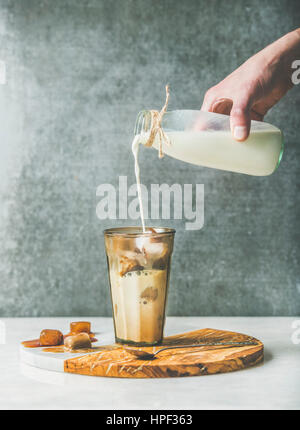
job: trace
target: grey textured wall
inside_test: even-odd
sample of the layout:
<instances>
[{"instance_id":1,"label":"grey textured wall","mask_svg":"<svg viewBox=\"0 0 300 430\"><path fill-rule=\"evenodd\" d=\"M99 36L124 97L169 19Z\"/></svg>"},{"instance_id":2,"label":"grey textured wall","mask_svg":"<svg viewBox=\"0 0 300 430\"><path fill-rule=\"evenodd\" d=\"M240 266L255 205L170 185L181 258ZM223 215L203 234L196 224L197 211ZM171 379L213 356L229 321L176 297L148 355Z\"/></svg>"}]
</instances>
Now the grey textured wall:
<instances>
[{"instance_id":1,"label":"grey textured wall","mask_svg":"<svg viewBox=\"0 0 300 430\"><path fill-rule=\"evenodd\" d=\"M169 81L172 90L170 109L199 108L206 90L267 44L299 25L300 19L299 1L228 0L224 1L177 0L0 0L0 57L7 65L7 84L0 87L0 316L77 315L110 315L111 311L102 234L103 228L124 225L125 221L99 221L95 213L97 203L96 188L101 183L118 184L118 175L128 175L129 184L134 183L133 162L130 147L137 112L144 108L160 108L164 98L164 84ZM159 223L177 228L169 302L169 315L295 315L300 309L299 248L299 137L300 85L290 92L265 118L283 130L286 138L286 150L279 171L267 178L252 177L191 166L166 157L160 162L155 150L143 150L141 156L143 183L203 183L205 187L205 226L197 233L184 231L184 221L163 221Z\"/></svg>"}]
</instances>

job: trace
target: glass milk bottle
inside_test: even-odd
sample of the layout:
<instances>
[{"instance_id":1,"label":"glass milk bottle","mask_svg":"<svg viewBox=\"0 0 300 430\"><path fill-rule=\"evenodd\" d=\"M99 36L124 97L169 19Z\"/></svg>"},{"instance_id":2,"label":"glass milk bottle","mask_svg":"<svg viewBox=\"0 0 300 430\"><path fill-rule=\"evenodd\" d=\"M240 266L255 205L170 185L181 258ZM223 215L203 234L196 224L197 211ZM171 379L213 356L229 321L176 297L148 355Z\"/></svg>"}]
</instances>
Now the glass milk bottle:
<instances>
[{"instance_id":1,"label":"glass milk bottle","mask_svg":"<svg viewBox=\"0 0 300 430\"><path fill-rule=\"evenodd\" d=\"M251 121L251 127L250 134L247 140L243 142L236 141L232 136L230 128L230 116L215 113L192 110L176 110L167 112L162 116L161 127L168 140L169 144L163 139L162 146L163 153L180 160L197 165L257 176L266 176L272 174L279 165L283 151L283 136L281 131L276 127L265 122ZM147 144L153 120L151 111L145 111L139 112L135 127L135 135L140 135L140 143ZM161 136L158 132L153 142L153 147L158 149Z\"/></svg>"}]
</instances>

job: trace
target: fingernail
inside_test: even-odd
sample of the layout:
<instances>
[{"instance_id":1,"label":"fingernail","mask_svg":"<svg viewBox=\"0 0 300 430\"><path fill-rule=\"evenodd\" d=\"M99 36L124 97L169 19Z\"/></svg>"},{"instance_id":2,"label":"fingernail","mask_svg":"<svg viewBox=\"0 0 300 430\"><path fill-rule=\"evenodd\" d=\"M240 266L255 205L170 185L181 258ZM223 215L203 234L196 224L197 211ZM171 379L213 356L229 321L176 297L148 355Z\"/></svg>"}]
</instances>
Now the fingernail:
<instances>
[{"instance_id":1,"label":"fingernail","mask_svg":"<svg viewBox=\"0 0 300 430\"><path fill-rule=\"evenodd\" d=\"M237 126L235 127L234 128L234 138L237 140L243 140L246 136L247 132L247 128L244 126Z\"/></svg>"}]
</instances>

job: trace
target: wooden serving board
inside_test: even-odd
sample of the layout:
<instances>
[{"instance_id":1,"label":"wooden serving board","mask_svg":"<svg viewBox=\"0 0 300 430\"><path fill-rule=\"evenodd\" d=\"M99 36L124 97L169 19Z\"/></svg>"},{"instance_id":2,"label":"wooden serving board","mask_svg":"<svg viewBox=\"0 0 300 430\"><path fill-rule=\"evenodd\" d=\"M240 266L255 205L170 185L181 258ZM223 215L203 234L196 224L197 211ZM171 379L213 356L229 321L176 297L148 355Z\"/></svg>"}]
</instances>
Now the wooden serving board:
<instances>
[{"instance_id":1,"label":"wooden serving board","mask_svg":"<svg viewBox=\"0 0 300 430\"><path fill-rule=\"evenodd\" d=\"M153 360L140 360L133 357L120 345L115 344L100 346L98 352L74 354L54 354L50 352L39 351L39 359L28 363L29 354L36 355L36 351L23 348L23 356L28 364L34 365L53 370L61 370L65 372L85 375L96 376L128 378L156 378L203 375L228 372L243 369L257 364L263 361L263 343L250 336L234 332L206 328L164 338L163 346L138 348L153 353L164 346L177 345L184 345L208 342L246 341L253 340L258 344L239 347L207 346L196 348L184 348L164 351ZM56 363L54 369L54 364L58 359L60 366ZM36 363L43 361L43 366ZM51 360L54 355L56 360Z\"/></svg>"},{"instance_id":2,"label":"wooden serving board","mask_svg":"<svg viewBox=\"0 0 300 430\"><path fill-rule=\"evenodd\" d=\"M217 342L254 340L259 344L240 347L211 346L195 348L186 348L164 351L153 360L140 360L133 357L121 347L115 349L84 356L67 359L64 363L64 372L98 376L133 378L150 378L192 376L228 372L245 368L257 364L263 360L263 343L252 337L238 333L212 329L202 329L165 338L163 345L185 345L206 342ZM162 346L138 348L155 353Z\"/></svg>"}]
</instances>

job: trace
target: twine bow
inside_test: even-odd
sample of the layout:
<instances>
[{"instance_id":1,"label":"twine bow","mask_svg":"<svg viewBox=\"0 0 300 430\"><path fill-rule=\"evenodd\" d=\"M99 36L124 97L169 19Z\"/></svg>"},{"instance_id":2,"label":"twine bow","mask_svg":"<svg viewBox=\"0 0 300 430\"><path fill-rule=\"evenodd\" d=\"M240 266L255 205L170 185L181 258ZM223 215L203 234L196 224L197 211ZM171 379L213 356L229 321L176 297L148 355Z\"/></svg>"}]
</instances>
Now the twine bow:
<instances>
[{"instance_id":1,"label":"twine bow","mask_svg":"<svg viewBox=\"0 0 300 430\"><path fill-rule=\"evenodd\" d=\"M151 116L151 124L152 124L148 140L144 145L148 147L152 146L157 135L158 135L159 139L159 155L158 153L159 158L163 158L164 155L162 146L163 142L169 146L171 143L169 137L165 133L161 125L163 117L166 112L169 100L169 87L170 86L166 85L166 98L165 103L160 112L154 110L150 110Z\"/></svg>"}]
</instances>

